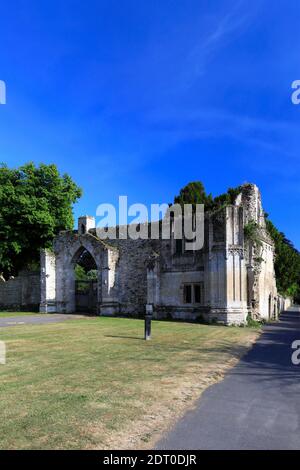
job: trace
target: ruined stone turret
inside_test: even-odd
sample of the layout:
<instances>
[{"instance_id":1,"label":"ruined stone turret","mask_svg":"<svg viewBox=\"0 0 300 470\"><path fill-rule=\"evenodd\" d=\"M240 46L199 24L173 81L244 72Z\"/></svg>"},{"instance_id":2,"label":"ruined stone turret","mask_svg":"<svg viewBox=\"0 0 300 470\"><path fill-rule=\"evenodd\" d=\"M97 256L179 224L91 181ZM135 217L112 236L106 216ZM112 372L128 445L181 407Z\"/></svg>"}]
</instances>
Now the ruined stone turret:
<instances>
[{"instance_id":1,"label":"ruined stone turret","mask_svg":"<svg viewBox=\"0 0 300 470\"><path fill-rule=\"evenodd\" d=\"M78 218L78 234L81 235L82 235L89 232L90 230L95 228L95 218L92 216L86 215Z\"/></svg>"}]
</instances>

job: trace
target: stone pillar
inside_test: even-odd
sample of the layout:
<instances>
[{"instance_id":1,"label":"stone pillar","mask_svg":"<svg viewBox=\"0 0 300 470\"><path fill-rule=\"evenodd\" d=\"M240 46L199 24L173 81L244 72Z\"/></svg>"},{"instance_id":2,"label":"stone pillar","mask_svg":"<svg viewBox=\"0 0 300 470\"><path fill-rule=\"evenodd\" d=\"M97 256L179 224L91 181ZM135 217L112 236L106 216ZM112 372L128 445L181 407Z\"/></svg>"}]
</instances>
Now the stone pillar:
<instances>
[{"instance_id":1,"label":"stone pillar","mask_svg":"<svg viewBox=\"0 0 300 470\"><path fill-rule=\"evenodd\" d=\"M52 251L48 250L41 250L40 262L41 266L41 288L40 311L42 313L52 313L56 312L56 259L55 255Z\"/></svg>"},{"instance_id":2,"label":"stone pillar","mask_svg":"<svg viewBox=\"0 0 300 470\"><path fill-rule=\"evenodd\" d=\"M226 298L227 323L232 324L241 324L246 322L248 313L247 300L247 269L245 264L244 249L243 208L239 206L230 206L226 208L226 277L227 281Z\"/></svg>"},{"instance_id":3,"label":"stone pillar","mask_svg":"<svg viewBox=\"0 0 300 470\"><path fill-rule=\"evenodd\" d=\"M102 282L101 291L101 299L98 299L99 303L98 311L100 315L108 316L112 316L120 313L120 307L118 295L117 271L117 267L119 256L118 250L112 249L107 249L103 254L103 264L101 278Z\"/></svg>"},{"instance_id":4,"label":"stone pillar","mask_svg":"<svg viewBox=\"0 0 300 470\"><path fill-rule=\"evenodd\" d=\"M225 208L225 236L223 242L216 242L214 238L212 221L210 219L209 240L209 271L210 312L209 317L211 320L226 324L241 324L246 322L247 315L248 311L247 306L247 273L244 260L243 219L242 207L229 206Z\"/></svg>"}]
</instances>

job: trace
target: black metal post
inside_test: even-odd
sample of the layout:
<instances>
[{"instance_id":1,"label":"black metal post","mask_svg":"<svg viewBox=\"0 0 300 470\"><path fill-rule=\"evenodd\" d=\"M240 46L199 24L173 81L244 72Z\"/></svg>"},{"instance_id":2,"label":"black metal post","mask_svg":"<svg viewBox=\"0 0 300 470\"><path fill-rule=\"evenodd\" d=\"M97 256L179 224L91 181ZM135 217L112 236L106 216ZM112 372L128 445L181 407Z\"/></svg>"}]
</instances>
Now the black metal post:
<instances>
[{"instance_id":1,"label":"black metal post","mask_svg":"<svg viewBox=\"0 0 300 470\"><path fill-rule=\"evenodd\" d=\"M146 340L150 340L151 338L151 327L152 313L146 312L145 319L145 334L144 339Z\"/></svg>"}]
</instances>

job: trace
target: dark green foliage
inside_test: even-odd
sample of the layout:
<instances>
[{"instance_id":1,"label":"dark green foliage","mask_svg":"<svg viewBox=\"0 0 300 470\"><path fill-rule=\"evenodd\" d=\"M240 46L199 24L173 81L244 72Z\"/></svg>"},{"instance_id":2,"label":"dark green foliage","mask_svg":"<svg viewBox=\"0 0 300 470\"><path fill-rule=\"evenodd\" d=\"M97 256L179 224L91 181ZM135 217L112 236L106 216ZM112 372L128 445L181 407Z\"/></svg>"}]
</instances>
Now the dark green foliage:
<instances>
[{"instance_id":1,"label":"dark green foliage","mask_svg":"<svg viewBox=\"0 0 300 470\"><path fill-rule=\"evenodd\" d=\"M261 246L262 244L260 237L259 227L257 223L253 220L244 226L244 231L245 239L252 242L256 247ZM257 260L258 262L258 257Z\"/></svg>"},{"instance_id":2,"label":"dark green foliage","mask_svg":"<svg viewBox=\"0 0 300 470\"><path fill-rule=\"evenodd\" d=\"M43 247L50 247L54 236L61 230L72 228L74 223L72 210L72 206L81 195L81 190L68 175L60 175L56 166L43 164L36 166L31 162L19 168L13 170L2 164L0 168L0 270L6 277L13 274L17 274L19 270L31 264L37 264L39 260L39 250Z\"/></svg>"},{"instance_id":3,"label":"dark green foliage","mask_svg":"<svg viewBox=\"0 0 300 470\"><path fill-rule=\"evenodd\" d=\"M275 267L278 289L281 294L296 297L300 295L300 253L286 237L283 233L278 230L270 220L266 220L267 228L275 244L275 250L276 256L275 263Z\"/></svg>"},{"instance_id":4,"label":"dark green foliage","mask_svg":"<svg viewBox=\"0 0 300 470\"><path fill-rule=\"evenodd\" d=\"M78 281L87 280L87 276L85 271L83 267L78 264L77 263L74 270L75 272L75 279Z\"/></svg>"},{"instance_id":5,"label":"dark green foliage","mask_svg":"<svg viewBox=\"0 0 300 470\"><path fill-rule=\"evenodd\" d=\"M242 190L242 186L239 186L235 188L229 188L226 193L225 193L214 198L211 207L208 208L208 210L212 210L214 211L226 206L234 204L237 197L241 192Z\"/></svg>"},{"instance_id":6,"label":"dark green foliage","mask_svg":"<svg viewBox=\"0 0 300 470\"><path fill-rule=\"evenodd\" d=\"M179 195L174 198L174 202L182 205L187 204L191 204L194 206L197 204L205 204L205 212L212 211L217 211L223 207L234 203L236 198L243 188L240 186L236 188L229 188L227 192L214 198L211 194L207 194L205 190L204 185L199 181L188 183L184 188L183 187L180 191Z\"/></svg>"},{"instance_id":7,"label":"dark green foliage","mask_svg":"<svg viewBox=\"0 0 300 470\"><path fill-rule=\"evenodd\" d=\"M98 273L96 269L93 269L87 272L86 271L83 267L78 264L76 264L75 269L75 278L78 282L79 281L98 280Z\"/></svg>"},{"instance_id":8,"label":"dark green foliage","mask_svg":"<svg viewBox=\"0 0 300 470\"><path fill-rule=\"evenodd\" d=\"M263 320L259 321L252 318L251 315L248 315L247 318L247 326L253 328L261 328L261 326L266 322Z\"/></svg>"},{"instance_id":9,"label":"dark green foliage","mask_svg":"<svg viewBox=\"0 0 300 470\"><path fill-rule=\"evenodd\" d=\"M187 204L191 204L194 206L197 204L204 204L205 208L211 205L213 201L213 198L211 194L209 195L206 194L204 186L200 181L195 181L197 182L192 182L187 185L181 189L179 195L174 198L174 203L182 205Z\"/></svg>"}]
</instances>

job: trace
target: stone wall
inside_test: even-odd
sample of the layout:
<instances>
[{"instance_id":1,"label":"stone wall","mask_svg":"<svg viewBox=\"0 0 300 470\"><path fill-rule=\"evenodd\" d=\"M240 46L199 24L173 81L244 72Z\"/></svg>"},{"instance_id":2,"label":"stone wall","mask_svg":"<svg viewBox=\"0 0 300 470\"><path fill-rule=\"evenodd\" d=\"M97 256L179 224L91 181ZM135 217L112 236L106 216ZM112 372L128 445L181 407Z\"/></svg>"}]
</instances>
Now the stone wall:
<instances>
[{"instance_id":1,"label":"stone wall","mask_svg":"<svg viewBox=\"0 0 300 470\"><path fill-rule=\"evenodd\" d=\"M278 306L278 296L274 268L274 247L266 243L263 243L261 254L262 259L260 265L259 283L258 287L259 291L259 306L258 306L260 317L267 320L270 319L276 319L278 315L279 311Z\"/></svg>"},{"instance_id":2,"label":"stone wall","mask_svg":"<svg viewBox=\"0 0 300 470\"><path fill-rule=\"evenodd\" d=\"M145 312L145 306L147 302L147 263L151 256L158 248L156 240L128 240L110 240L109 244L117 248L119 255L118 262L116 268L116 274L117 278L116 283L118 287L118 294L120 313L123 314L138 316L143 316Z\"/></svg>"},{"instance_id":3,"label":"stone wall","mask_svg":"<svg viewBox=\"0 0 300 470\"><path fill-rule=\"evenodd\" d=\"M248 272L248 285L249 305L251 309L251 315L254 319L261 320L276 319L281 310L277 289L274 265L275 248L272 240L266 228L264 212L262 205L261 195L259 189L254 185L243 185L242 199L244 210L244 223L256 222L257 226L257 231L256 236L259 240L259 243L249 240L246 244L246 256Z\"/></svg>"},{"instance_id":4,"label":"stone wall","mask_svg":"<svg viewBox=\"0 0 300 470\"><path fill-rule=\"evenodd\" d=\"M41 290L40 301L40 311L43 313L51 313L56 311L56 258L54 253L50 250L41 250L41 257L40 261L41 267L41 273L40 286Z\"/></svg>"},{"instance_id":5,"label":"stone wall","mask_svg":"<svg viewBox=\"0 0 300 470\"><path fill-rule=\"evenodd\" d=\"M40 300L40 274L37 272L29 272L23 271L16 277L5 282L0 280L0 310L19 310L38 311Z\"/></svg>"},{"instance_id":6,"label":"stone wall","mask_svg":"<svg viewBox=\"0 0 300 470\"><path fill-rule=\"evenodd\" d=\"M130 226L131 235L135 231L137 238L126 238L124 231L128 231L128 226L110 227L117 236L114 240L98 238L94 218L86 216L79 218L78 230L61 232L54 240L53 251L45 254L41 261L42 270L41 279L41 312L54 311L70 313L76 310L75 276L74 267L83 250L87 250L95 262L98 274L97 293L97 313L101 315L120 315L144 316L146 310L152 311L156 318L204 319L208 321L229 324L246 324L248 315L258 319L276 318L284 303L277 294L274 266L274 247L266 229L260 193L255 185L246 184L241 188L241 192L232 204L205 215L204 236L204 245L201 250L191 251L185 250L185 240L175 240L174 224L171 220L170 229L174 236L169 239L159 236L159 230L163 222L157 222L154 232L158 235L156 239L137 237L150 231L147 223L134 227ZM259 226L260 252L255 248L255 243L245 238L245 225L253 221Z\"/></svg>"}]
</instances>

